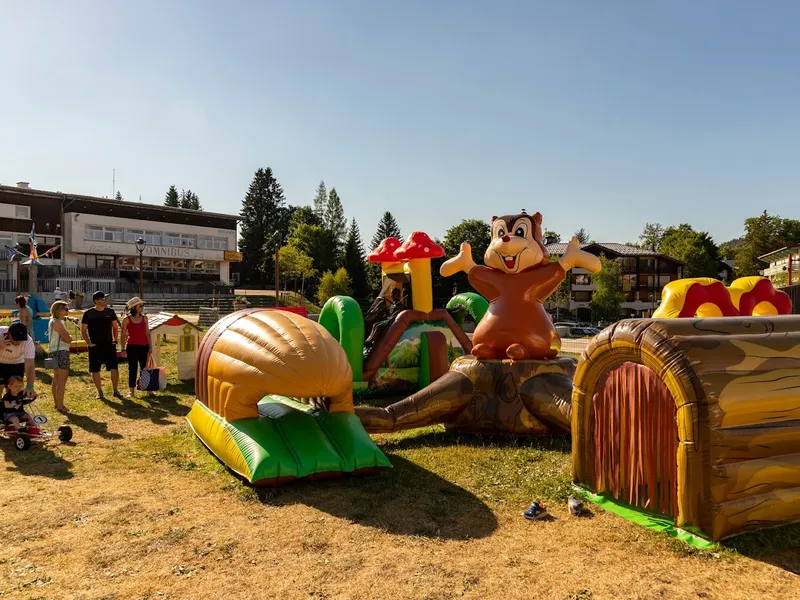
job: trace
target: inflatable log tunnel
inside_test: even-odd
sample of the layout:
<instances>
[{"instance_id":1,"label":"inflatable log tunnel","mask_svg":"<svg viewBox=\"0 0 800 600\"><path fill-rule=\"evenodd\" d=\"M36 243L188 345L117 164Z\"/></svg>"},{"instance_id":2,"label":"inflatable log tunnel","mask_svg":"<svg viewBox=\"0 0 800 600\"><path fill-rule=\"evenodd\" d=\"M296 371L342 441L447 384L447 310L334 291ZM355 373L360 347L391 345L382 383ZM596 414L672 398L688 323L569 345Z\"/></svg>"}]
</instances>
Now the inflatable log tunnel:
<instances>
[{"instance_id":1,"label":"inflatable log tunnel","mask_svg":"<svg viewBox=\"0 0 800 600\"><path fill-rule=\"evenodd\" d=\"M278 485L300 477L321 478L346 473L363 473L391 467L390 463L372 441L354 413L352 394L352 373L347 357L338 342L320 325L297 314L270 309L253 309L233 313L218 321L205 335L199 349L196 371L196 400L187 418L194 431L207 447L231 469L255 485Z\"/></svg>"},{"instance_id":2,"label":"inflatable log tunnel","mask_svg":"<svg viewBox=\"0 0 800 600\"><path fill-rule=\"evenodd\" d=\"M586 349L577 368L572 399L573 475L577 484L645 512L655 512L674 520L677 526L717 540L746 531L800 521L800 316L775 316L621 321L595 337Z\"/></svg>"}]
</instances>

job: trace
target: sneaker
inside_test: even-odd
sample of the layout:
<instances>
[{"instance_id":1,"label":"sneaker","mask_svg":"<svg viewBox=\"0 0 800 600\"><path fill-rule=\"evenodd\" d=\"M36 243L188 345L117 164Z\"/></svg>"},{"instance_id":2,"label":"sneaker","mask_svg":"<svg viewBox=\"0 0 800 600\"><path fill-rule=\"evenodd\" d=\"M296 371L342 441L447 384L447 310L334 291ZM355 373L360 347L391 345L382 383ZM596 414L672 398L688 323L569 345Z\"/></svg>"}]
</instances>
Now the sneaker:
<instances>
[{"instance_id":1,"label":"sneaker","mask_svg":"<svg viewBox=\"0 0 800 600\"><path fill-rule=\"evenodd\" d=\"M118 399L123 400L124 398L121 393L117 390L114 390L113 395L113 397Z\"/></svg>"},{"instance_id":2,"label":"sneaker","mask_svg":"<svg viewBox=\"0 0 800 600\"><path fill-rule=\"evenodd\" d=\"M547 514L546 508L538 502L534 501L530 506L523 514L524 517L529 520L537 520L541 518Z\"/></svg>"},{"instance_id":3,"label":"sneaker","mask_svg":"<svg viewBox=\"0 0 800 600\"><path fill-rule=\"evenodd\" d=\"M135 394L132 392L128 392L125 397L129 399L131 399L135 398Z\"/></svg>"},{"instance_id":4,"label":"sneaker","mask_svg":"<svg viewBox=\"0 0 800 600\"><path fill-rule=\"evenodd\" d=\"M105 400L105 397L103 393L101 392L97 392L95 398L99 400Z\"/></svg>"}]
</instances>

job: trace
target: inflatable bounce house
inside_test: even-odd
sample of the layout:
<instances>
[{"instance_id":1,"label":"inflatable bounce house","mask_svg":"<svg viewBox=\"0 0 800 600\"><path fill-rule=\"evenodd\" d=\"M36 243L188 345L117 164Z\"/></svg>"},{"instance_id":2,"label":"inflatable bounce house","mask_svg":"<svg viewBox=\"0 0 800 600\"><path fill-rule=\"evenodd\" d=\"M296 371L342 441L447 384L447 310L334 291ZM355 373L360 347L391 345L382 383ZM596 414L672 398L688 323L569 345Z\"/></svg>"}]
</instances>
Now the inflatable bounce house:
<instances>
[{"instance_id":1,"label":"inflatable bounce house","mask_svg":"<svg viewBox=\"0 0 800 600\"><path fill-rule=\"evenodd\" d=\"M737 280L728 288L713 279L682 279L668 284L655 319L621 321L600 333L587 347L576 370L572 402L573 456L574 481L587 490L633 511L635 520L647 523L651 517L714 540L751 530L800 520L800 316L790 316L791 302L765 278L753 277Z\"/></svg>"},{"instance_id":2,"label":"inflatable bounce house","mask_svg":"<svg viewBox=\"0 0 800 600\"><path fill-rule=\"evenodd\" d=\"M759 528L800 521L800 316L790 316L791 302L767 280L758 277L736 280L730 287L710 278L670 282L655 318L622 321L604 330L590 342L579 362L560 354L560 339L542 304L575 266L597 273L601 262L572 239L564 255L552 262L542 241L541 215L522 213L492 218L492 238L481 266L474 263L468 243L440 268L444 277L463 270L478 294L463 294L450 301L451 311L471 314L478 324L470 341L448 311L431 307L430 259L443 251L418 231L404 244L388 238L369 257L382 265L385 292L364 318L352 298L331 298L317 323L296 314L267 309L251 309L226 316L209 330L199 348L196 374L197 399L188 417L195 432L222 461L255 485L275 485L298 478L372 472L392 466L367 435L438 424L460 431L507 436L573 435L573 480L591 498L633 519L702 543ZM371 385L380 377L407 378L422 389L386 407L353 406L353 387ZM415 345L414 360L401 367L394 353L405 340Z\"/></svg>"},{"instance_id":3,"label":"inflatable bounce house","mask_svg":"<svg viewBox=\"0 0 800 600\"><path fill-rule=\"evenodd\" d=\"M234 471L255 485L276 485L301 477L313 478L374 471L392 466L366 433L392 431L438 423L463 431L510 435L543 435L569 432L571 381L575 360L557 356L560 340L541 303L576 265L598 271L599 259L581 251L575 238L559 261L552 264L541 240L541 216L523 213L493 219L494 239L484 258L486 266L476 266L466 243L459 255L442 265L444 276L466 270L474 286L486 296L485 314L474 333L474 347L446 310L431 307L430 259L442 251L423 234L413 234L404 245L387 239L370 257L381 262L386 278L402 285L389 295L402 298L411 285L412 308L404 308L384 325L384 333L371 350L363 346L363 322L358 305L341 296L328 302L318 323L289 312L266 309L240 310L220 320L206 333L199 347L196 371L197 398L187 419L204 444ZM431 383L410 397L385 408L353 407L353 383L369 381L390 361L391 351L416 324L420 359L417 381ZM473 356L460 356L448 366L448 348L456 345ZM440 330L446 327L452 339Z\"/></svg>"},{"instance_id":4,"label":"inflatable bounce house","mask_svg":"<svg viewBox=\"0 0 800 600\"><path fill-rule=\"evenodd\" d=\"M472 341L471 355L457 358L446 373L412 396L387 407L357 407L356 412L368 432L388 432L440 423L460 431L495 435L534 436L569 433L571 416L570 399L576 362L572 357L559 356L560 339L542 303L561 284L570 268L580 266L594 272L600 269L599 258L580 250L577 239L572 240L565 255L553 263L542 242L541 215L523 213L492 218L492 241L484 257L484 266L475 265L468 243L462 244L460 255L445 262L441 269L442 276L450 276L460 271L466 272L471 284L480 294L465 294L452 299L448 308L464 305L478 323Z\"/></svg>"},{"instance_id":5,"label":"inflatable bounce house","mask_svg":"<svg viewBox=\"0 0 800 600\"><path fill-rule=\"evenodd\" d=\"M382 265L382 291L364 317L355 299L342 296L333 297L323 306L318 322L340 342L348 358L356 385L381 389L421 389L441 376L456 357L470 353L472 346L470 340L446 309L433 309L431 259L444 256L444 250L422 232L414 232L403 245L395 238L387 238L367 257L370 261Z\"/></svg>"}]
</instances>

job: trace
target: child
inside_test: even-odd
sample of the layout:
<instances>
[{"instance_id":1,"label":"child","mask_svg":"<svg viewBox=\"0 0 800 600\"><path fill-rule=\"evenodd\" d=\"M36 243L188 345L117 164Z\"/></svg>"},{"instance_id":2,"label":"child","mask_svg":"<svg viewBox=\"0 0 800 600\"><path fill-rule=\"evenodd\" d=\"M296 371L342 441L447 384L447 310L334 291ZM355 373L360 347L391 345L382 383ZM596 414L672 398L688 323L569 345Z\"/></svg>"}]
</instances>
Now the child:
<instances>
[{"instance_id":1,"label":"child","mask_svg":"<svg viewBox=\"0 0 800 600\"><path fill-rule=\"evenodd\" d=\"M6 382L6 393L2 399L2 420L9 423L18 431L21 427L21 421L25 421L32 425L34 424L33 418L24 410L23 406L25 402L24 381L22 377L16 376L10 376Z\"/></svg>"}]
</instances>

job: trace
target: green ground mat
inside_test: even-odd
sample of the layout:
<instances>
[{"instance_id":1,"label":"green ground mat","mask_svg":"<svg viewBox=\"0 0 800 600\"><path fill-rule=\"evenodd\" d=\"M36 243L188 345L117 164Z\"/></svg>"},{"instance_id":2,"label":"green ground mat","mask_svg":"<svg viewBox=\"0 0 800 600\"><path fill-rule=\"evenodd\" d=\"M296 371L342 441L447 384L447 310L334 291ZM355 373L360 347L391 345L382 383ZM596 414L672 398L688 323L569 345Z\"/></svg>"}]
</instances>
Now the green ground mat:
<instances>
[{"instance_id":1,"label":"green ground mat","mask_svg":"<svg viewBox=\"0 0 800 600\"><path fill-rule=\"evenodd\" d=\"M637 507L633 507L605 494L596 494L582 487L575 485L574 488L578 494L588 501L606 510L644 527L655 531L664 532L670 536L681 540L693 547L699 549L708 549L716 546L713 542L692 532L677 527L671 519L663 515L649 512Z\"/></svg>"}]
</instances>

